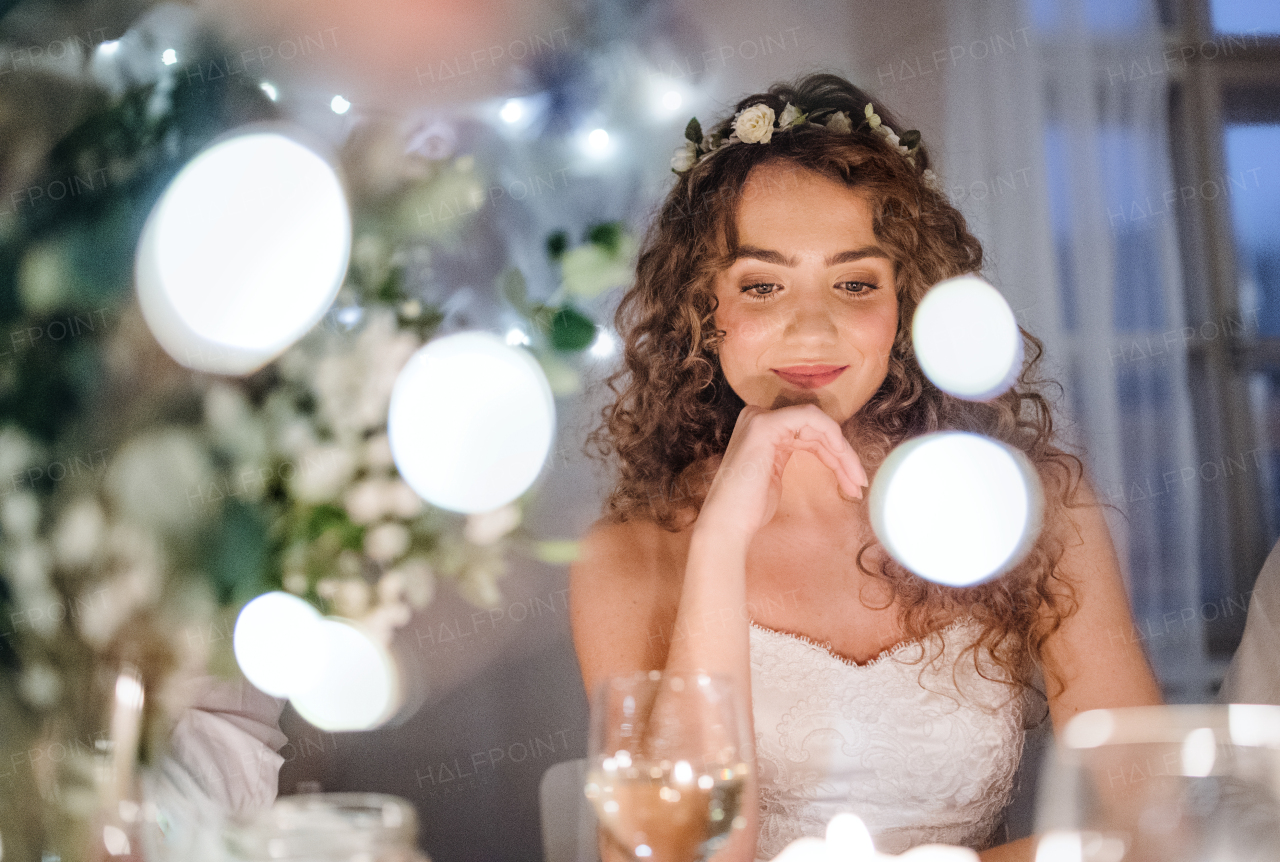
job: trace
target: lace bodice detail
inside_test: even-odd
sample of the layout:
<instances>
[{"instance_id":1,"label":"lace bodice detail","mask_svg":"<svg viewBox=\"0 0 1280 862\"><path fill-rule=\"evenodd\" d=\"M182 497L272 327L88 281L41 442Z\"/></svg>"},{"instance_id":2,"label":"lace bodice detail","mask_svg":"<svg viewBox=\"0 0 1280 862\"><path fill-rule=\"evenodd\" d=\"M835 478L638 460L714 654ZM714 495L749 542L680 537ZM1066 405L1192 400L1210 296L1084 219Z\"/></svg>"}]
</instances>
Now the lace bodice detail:
<instances>
[{"instance_id":1,"label":"lace bodice detail","mask_svg":"<svg viewBox=\"0 0 1280 862\"><path fill-rule=\"evenodd\" d=\"M1023 745L1024 698L999 681L1003 673L983 651L980 658L987 680L977 673L969 647L982 631L978 622L964 618L922 640L903 643L865 665L853 664L820 643L750 624L751 681L760 793L758 859L773 859L790 841L803 836L821 837L834 814L849 810L864 819L880 852L897 854L923 843L947 843L980 849L989 845L1010 797Z\"/></svg>"}]
</instances>

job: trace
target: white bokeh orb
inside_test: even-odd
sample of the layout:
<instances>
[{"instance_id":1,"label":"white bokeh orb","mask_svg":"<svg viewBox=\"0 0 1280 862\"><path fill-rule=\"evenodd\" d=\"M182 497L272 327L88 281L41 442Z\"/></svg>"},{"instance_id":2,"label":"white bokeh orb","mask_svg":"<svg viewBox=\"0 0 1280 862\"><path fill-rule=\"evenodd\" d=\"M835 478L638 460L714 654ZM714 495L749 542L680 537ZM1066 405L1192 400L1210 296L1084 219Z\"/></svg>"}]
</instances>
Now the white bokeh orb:
<instances>
[{"instance_id":1,"label":"white bokeh orb","mask_svg":"<svg viewBox=\"0 0 1280 862\"><path fill-rule=\"evenodd\" d=\"M555 425L555 407L551 388L537 360L525 349L507 344L502 337L486 332L462 332L433 340L421 348L404 367L394 385L389 407L388 432L392 455L400 475L423 499L440 508L468 514L495 510L520 496L536 479L551 447Z\"/></svg>"},{"instance_id":2,"label":"white bokeh orb","mask_svg":"<svg viewBox=\"0 0 1280 862\"><path fill-rule=\"evenodd\" d=\"M289 593L275 591L258 596L246 604L238 615L233 631L233 651L240 669L251 683L263 692L278 697L287 697L296 690L311 686L319 679L326 659L327 642L321 627L322 618L311 604Z\"/></svg>"},{"instance_id":3,"label":"white bokeh orb","mask_svg":"<svg viewBox=\"0 0 1280 862\"><path fill-rule=\"evenodd\" d=\"M135 275L141 309L155 338L176 361L195 370L232 375L251 373L280 354L320 321L344 279L351 242L351 218L341 182L329 163L306 146L279 132L258 130L230 137L201 152L178 173L154 206L143 229L136 254Z\"/></svg>"},{"instance_id":4,"label":"white bokeh orb","mask_svg":"<svg viewBox=\"0 0 1280 862\"><path fill-rule=\"evenodd\" d=\"M1006 300L992 285L977 276L966 275L939 282L927 292L915 312L911 326L914 350L924 373L940 389L962 399L984 401L998 396L1012 385L1021 369L1023 356L1022 341L1015 317Z\"/></svg>"},{"instance_id":5,"label":"white bokeh orb","mask_svg":"<svg viewBox=\"0 0 1280 862\"><path fill-rule=\"evenodd\" d=\"M391 717L398 705L400 686L394 662L386 650L362 630L344 620L326 617L321 622L326 648L327 659L319 677L309 687L291 692L289 700L301 716L316 727L329 731L368 730L378 726Z\"/></svg>"},{"instance_id":6,"label":"white bokeh orb","mask_svg":"<svg viewBox=\"0 0 1280 862\"><path fill-rule=\"evenodd\" d=\"M954 587L970 586L989 579L1015 566L1039 535L1043 505L1042 488L1034 468L1021 453L991 438L966 432L950 431L920 436L897 447L884 462L873 481L868 500L873 530L888 552L907 569L928 580Z\"/></svg>"}]
</instances>

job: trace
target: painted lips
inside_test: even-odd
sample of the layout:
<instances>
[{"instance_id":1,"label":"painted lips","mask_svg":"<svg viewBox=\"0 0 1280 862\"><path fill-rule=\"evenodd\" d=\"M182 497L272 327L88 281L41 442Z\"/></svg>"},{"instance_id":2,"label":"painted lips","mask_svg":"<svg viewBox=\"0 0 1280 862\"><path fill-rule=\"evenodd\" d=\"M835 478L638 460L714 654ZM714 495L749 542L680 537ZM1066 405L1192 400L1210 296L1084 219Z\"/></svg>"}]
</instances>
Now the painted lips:
<instances>
[{"instance_id":1,"label":"painted lips","mask_svg":"<svg viewBox=\"0 0 1280 862\"><path fill-rule=\"evenodd\" d=\"M838 378L848 366L813 365L809 366L794 366L778 369L771 369L784 381L799 388L812 389L828 385Z\"/></svg>"}]
</instances>

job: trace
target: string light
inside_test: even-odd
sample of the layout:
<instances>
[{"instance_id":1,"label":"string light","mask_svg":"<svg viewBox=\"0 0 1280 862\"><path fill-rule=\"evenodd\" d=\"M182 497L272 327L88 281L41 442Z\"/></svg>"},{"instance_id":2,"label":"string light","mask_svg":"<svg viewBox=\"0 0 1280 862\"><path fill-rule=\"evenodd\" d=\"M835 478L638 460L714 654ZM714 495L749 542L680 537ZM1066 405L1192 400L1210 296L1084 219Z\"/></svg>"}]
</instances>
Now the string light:
<instances>
[{"instance_id":1,"label":"string light","mask_svg":"<svg viewBox=\"0 0 1280 862\"><path fill-rule=\"evenodd\" d=\"M587 137L587 143L590 148L598 154L606 154L610 148L610 137L607 131L602 128L596 128L589 133Z\"/></svg>"},{"instance_id":2,"label":"string light","mask_svg":"<svg viewBox=\"0 0 1280 862\"><path fill-rule=\"evenodd\" d=\"M512 98L507 100L503 105L499 113L500 118L505 122L509 124L515 124L525 115L524 107L519 99Z\"/></svg>"},{"instance_id":3,"label":"string light","mask_svg":"<svg viewBox=\"0 0 1280 862\"><path fill-rule=\"evenodd\" d=\"M591 355L600 358L605 358L614 354L616 347L616 341L607 329L600 328L595 340L590 347L589 351Z\"/></svg>"}]
</instances>

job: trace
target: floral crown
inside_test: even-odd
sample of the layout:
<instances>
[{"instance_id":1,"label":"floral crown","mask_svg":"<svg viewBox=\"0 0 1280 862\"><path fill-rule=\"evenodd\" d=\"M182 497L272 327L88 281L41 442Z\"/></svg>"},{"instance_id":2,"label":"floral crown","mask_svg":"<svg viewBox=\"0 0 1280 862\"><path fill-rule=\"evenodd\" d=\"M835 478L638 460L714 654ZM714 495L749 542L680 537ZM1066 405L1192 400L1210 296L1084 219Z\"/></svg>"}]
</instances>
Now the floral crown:
<instances>
[{"instance_id":1,"label":"floral crown","mask_svg":"<svg viewBox=\"0 0 1280 862\"><path fill-rule=\"evenodd\" d=\"M679 175L691 169L700 159L721 148L739 142L764 144L769 142L774 132L798 127L807 123L821 126L831 131L849 134L856 130L847 114L842 111L835 112L821 124L809 120L807 115L787 101L782 113L775 118L775 111L766 104L757 104L736 113L732 123L733 130L727 138L719 134L704 135L696 117L691 118L685 129L685 143L676 149L671 160L672 171ZM922 139L918 130L908 130L899 137L875 112L871 102L864 109L865 120L855 128L860 129L865 125L874 133L886 138L913 166ZM923 176L925 184L936 192L941 190L936 176L932 170L924 169Z\"/></svg>"}]
</instances>

